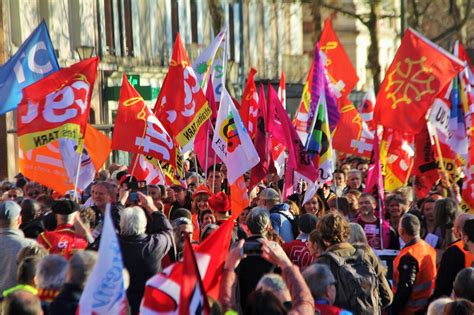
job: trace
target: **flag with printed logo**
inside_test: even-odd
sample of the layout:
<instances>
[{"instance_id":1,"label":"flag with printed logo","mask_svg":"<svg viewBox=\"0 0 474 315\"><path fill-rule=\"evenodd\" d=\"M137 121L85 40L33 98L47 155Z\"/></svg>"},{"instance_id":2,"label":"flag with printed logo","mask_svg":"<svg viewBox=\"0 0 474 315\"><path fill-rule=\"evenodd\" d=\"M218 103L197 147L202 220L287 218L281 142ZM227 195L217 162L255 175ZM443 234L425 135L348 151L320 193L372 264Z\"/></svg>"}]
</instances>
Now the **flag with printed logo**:
<instances>
[{"instance_id":1,"label":"flag with printed logo","mask_svg":"<svg viewBox=\"0 0 474 315\"><path fill-rule=\"evenodd\" d=\"M212 145L213 149L220 158L227 166L227 177L230 184L234 183L238 177L251 169L258 163L260 159L253 143L228 92L224 89L217 117L216 125Z\"/></svg>"},{"instance_id":2,"label":"flag with printed logo","mask_svg":"<svg viewBox=\"0 0 474 315\"><path fill-rule=\"evenodd\" d=\"M245 127L246 127L251 138L254 139L257 132L257 119L259 108L259 97L255 83L254 78L257 71L253 68L251 68L248 77L246 85L242 96L242 100L239 112Z\"/></svg>"},{"instance_id":3,"label":"flag with printed logo","mask_svg":"<svg viewBox=\"0 0 474 315\"><path fill-rule=\"evenodd\" d=\"M427 110L432 104L434 99L464 67L460 60L411 29L405 30L405 32L400 46L391 65L387 71L378 93L374 113L374 118L377 124L404 132L418 133L422 128Z\"/></svg>"},{"instance_id":4,"label":"flag with printed logo","mask_svg":"<svg viewBox=\"0 0 474 315\"><path fill-rule=\"evenodd\" d=\"M169 162L180 173L182 173L182 162L177 145L169 134L158 118L153 114L137 91L129 83L125 74L123 75L122 86L118 103L119 102L112 141L112 148L116 150L121 150L145 155L149 155L162 161Z\"/></svg>"},{"instance_id":5,"label":"flag with printed logo","mask_svg":"<svg viewBox=\"0 0 474 315\"><path fill-rule=\"evenodd\" d=\"M224 29L217 35L206 49L196 58L192 64L192 67L201 87L206 88L208 83L216 54L225 38L226 30Z\"/></svg>"},{"instance_id":6,"label":"flag with printed logo","mask_svg":"<svg viewBox=\"0 0 474 315\"><path fill-rule=\"evenodd\" d=\"M68 68L64 68L42 79L23 89L23 98L18 107L17 117L19 142L22 150L31 150L48 144L61 138L67 138L79 142L84 138L90 107L90 101L94 85L99 59L95 57L77 63Z\"/></svg>"},{"instance_id":7,"label":"flag with printed logo","mask_svg":"<svg viewBox=\"0 0 474 315\"><path fill-rule=\"evenodd\" d=\"M17 108L22 98L22 90L29 85L59 70L59 65L56 58L48 30L44 19L23 43L12 57L4 64L0 68L0 115L13 110Z\"/></svg>"},{"instance_id":8,"label":"flag with printed logo","mask_svg":"<svg viewBox=\"0 0 474 315\"><path fill-rule=\"evenodd\" d=\"M211 110L208 104L199 82L188 60L186 52L179 34L178 33L174 46L173 54L170 62L170 66L154 108L153 111L159 120L172 138L183 148L183 152L191 151L194 139L199 129L211 115ZM214 78L212 83L216 84Z\"/></svg>"}]
</instances>

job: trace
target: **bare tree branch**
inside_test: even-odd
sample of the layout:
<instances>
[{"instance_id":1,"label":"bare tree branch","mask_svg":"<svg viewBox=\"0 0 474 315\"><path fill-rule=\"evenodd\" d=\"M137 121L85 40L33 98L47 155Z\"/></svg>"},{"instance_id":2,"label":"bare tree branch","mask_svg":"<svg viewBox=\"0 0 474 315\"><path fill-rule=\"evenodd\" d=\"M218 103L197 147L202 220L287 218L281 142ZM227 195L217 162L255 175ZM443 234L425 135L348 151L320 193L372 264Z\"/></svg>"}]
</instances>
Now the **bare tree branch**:
<instances>
[{"instance_id":1,"label":"bare tree branch","mask_svg":"<svg viewBox=\"0 0 474 315\"><path fill-rule=\"evenodd\" d=\"M466 4L465 16L464 17L459 23L455 23L454 25L447 29L443 32L430 40L434 41L432 42L437 42L441 40L462 29L462 28L467 22L471 14L472 8L472 0L468 0Z\"/></svg>"},{"instance_id":2,"label":"bare tree branch","mask_svg":"<svg viewBox=\"0 0 474 315\"><path fill-rule=\"evenodd\" d=\"M368 21L366 18L365 20L366 16L365 14L358 14L352 11L347 10L341 7L330 4L325 2L326 1L321 1L321 5L326 8L331 9L336 11L354 18L358 20L363 24L367 26L368 26Z\"/></svg>"}]
</instances>

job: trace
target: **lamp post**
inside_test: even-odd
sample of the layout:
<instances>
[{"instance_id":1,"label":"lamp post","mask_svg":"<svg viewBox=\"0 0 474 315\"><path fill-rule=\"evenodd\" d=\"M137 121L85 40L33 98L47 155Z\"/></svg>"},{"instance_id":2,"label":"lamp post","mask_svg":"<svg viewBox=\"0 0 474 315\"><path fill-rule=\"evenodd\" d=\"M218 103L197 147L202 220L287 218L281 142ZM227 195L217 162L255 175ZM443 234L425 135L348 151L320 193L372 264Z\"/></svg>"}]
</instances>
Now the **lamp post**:
<instances>
[{"instance_id":1,"label":"lamp post","mask_svg":"<svg viewBox=\"0 0 474 315\"><path fill-rule=\"evenodd\" d=\"M81 61L92 57L94 53L95 49L95 47L91 46L78 46L77 48L76 46L76 51Z\"/></svg>"}]
</instances>

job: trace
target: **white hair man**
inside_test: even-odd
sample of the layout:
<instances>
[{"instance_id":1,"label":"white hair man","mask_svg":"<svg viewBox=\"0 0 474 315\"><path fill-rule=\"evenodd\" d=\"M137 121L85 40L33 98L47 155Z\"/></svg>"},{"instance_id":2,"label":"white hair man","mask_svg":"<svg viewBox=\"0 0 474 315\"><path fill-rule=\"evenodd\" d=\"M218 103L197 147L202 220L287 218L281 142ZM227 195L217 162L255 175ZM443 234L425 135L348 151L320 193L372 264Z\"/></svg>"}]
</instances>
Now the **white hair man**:
<instances>
[{"instance_id":1,"label":"white hair man","mask_svg":"<svg viewBox=\"0 0 474 315\"><path fill-rule=\"evenodd\" d=\"M50 315L63 314L76 314L76 310L87 279L95 264L97 259L97 252L80 250L75 253L69 261L66 274L65 282L59 293L50 305Z\"/></svg>"},{"instance_id":2,"label":"white hair man","mask_svg":"<svg viewBox=\"0 0 474 315\"><path fill-rule=\"evenodd\" d=\"M21 224L21 207L15 202L10 200L0 203L0 266L2 266L2 271L0 274L0 293L7 289L13 287L17 284L16 277L17 266L16 257L18 252L24 247L35 244L37 243L33 240L25 238L23 232L18 228Z\"/></svg>"},{"instance_id":3,"label":"white hair man","mask_svg":"<svg viewBox=\"0 0 474 315\"><path fill-rule=\"evenodd\" d=\"M150 210L151 224L151 234L146 234L147 220L144 209L138 206L124 208L120 213L120 234L119 239L124 265L130 275L130 285L127 291L127 295L131 308L131 314L137 314L138 313L141 300L143 296L146 281L152 276L161 271L161 263L162 259L172 247L174 242L173 235L173 229L170 223L166 217L154 207L146 207ZM141 199L148 204L152 205L153 201L149 196L138 193Z\"/></svg>"},{"instance_id":4,"label":"white hair man","mask_svg":"<svg viewBox=\"0 0 474 315\"><path fill-rule=\"evenodd\" d=\"M315 263L307 267L303 272L303 276L309 288L315 302L315 309L319 311L322 314L341 314L349 311L345 311L333 305L336 298L336 280L330 269L327 265Z\"/></svg>"},{"instance_id":5,"label":"white hair man","mask_svg":"<svg viewBox=\"0 0 474 315\"><path fill-rule=\"evenodd\" d=\"M40 298L43 310L45 314L49 314L49 305L58 294L66 279L67 261L62 255L49 255L42 258L37 267L35 278L35 283L38 290L38 297Z\"/></svg>"}]
</instances>

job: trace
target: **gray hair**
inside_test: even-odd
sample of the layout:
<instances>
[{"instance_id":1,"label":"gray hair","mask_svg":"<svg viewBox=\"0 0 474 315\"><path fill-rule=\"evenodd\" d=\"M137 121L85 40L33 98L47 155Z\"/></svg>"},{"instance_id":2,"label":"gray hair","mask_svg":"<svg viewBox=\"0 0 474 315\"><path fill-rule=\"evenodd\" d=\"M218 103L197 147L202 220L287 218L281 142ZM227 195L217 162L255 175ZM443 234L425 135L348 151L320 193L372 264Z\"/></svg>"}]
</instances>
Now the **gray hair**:
<instances>
[{"instance_id":1,"label":"gray hair","mask_svg":"<svg viewBox=\"0 0 474 315\"><path fill-rule=\"evenodd\" d=\"M362 172L360 170L356 169L351 169L348 173L347 177L349 178L350 175L356 175L360 178L362 178Z\"/></svg>"},{"instance_id":2,"label":"gray hair","mask_svg":"<svg viewBox=\"0 0 474 315\"><path fill-rule=\"evenodd\" d=\"M270 223L270 218L269 213L267 209L262 207L255 207L248 213L247 220L247 224L248 228L252 234L259 234L263 235L266 234L266 229L267 227Z\"/></svg>"},{"instance_id":3,"label":"gray hair","mask_svg":"<svg viewBox=\"0 0 474 315\"><path fill-rule=\"evenodd\" d=\"M68 265L67 276L67 283L73 284L78 286L82 288L85 284L87 279L95 264L97 259L97 253L92 251L86 250L79 250L74 254L70 260Z\"/></svg>"},{"instance_id":4,"label":"gray hair","mask_svg":"<svg viewBox=\"0 0 474 315\"><path fill-rule=\"evenodd\" d=\"M462 298L466 299L470 301L474 301L474 268L470 267L460 270L456 276L453 286L453 290L456 298Z\"/></svg>"},{"instance_id":5,"label":"gray hair","mask_svg":"<svg viewBox=\"0 0 474 315\"><path fill-rule=\"evenodd\" d=\"M262 288L267 289L275 293L283 291L288 290L288 289L283 279L280 275L272 273L268 273L263 276L259 281L256 287L256 289L260 289Z\"/></svg>"},{"instance_id":6,"label":"gray hair","mask_svg":"<svg viewBox=\"0 0 474 315\"><path fill-rule=\"evenodd\" d=\"M363 229L361 225L356 223L351 222L350 225L350 232L349 243L352 244L359 243L368 244L367 238Z\"/></svg>"},{"instance_id":7,"label":"gray hair","mask_svg":"<svg viewBox=\"0 0 474 315\"><path fill-rule=\"evenodd\" d=\"M427 311L427 315L435 315L444 314L444 309L447 304L452 302L453 301L451 298L443 297L445 298L441 298L437 299L430 303L430 304Z\"/></svg>"},{"instance_id":8,"label":"gray hair","mask_svg":"<svg viewBox=\"0 0 474 315\"><path fill-rule=\"evenodd\" d=\"M139 207L136 206L132 207L128 207L121 210L120 215L120 235L139 235L145 233L146 229L147 221L144 211Z\"/></svg>"},{"instance_id":9,"label":"gray hair","mask_svg":"<svg viewBox=\"0 0 474 315\"><path fill-rule=\"evenodd\" d=\"M67 266L67 260L63 256L57 255L49 255L42 258L37 267L36 276L36 284L37 288L46 289L58 290L61 288L65 281Z\"/></svg>"},{"instance_id":10,"label":"gray hair","mask_svg":"<svg viewBox=\"0 0 474 315\"><path fill-rule=\"evenodd\" d=\"M309 288L314 299L319 299L325 296L325 292L327 287L332 284L337 283L330 269L327 265L315 263L307 267L302 274L305 281Z\"/></svg>"}]
</instances>

